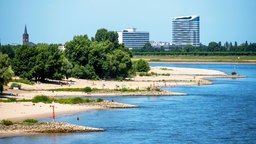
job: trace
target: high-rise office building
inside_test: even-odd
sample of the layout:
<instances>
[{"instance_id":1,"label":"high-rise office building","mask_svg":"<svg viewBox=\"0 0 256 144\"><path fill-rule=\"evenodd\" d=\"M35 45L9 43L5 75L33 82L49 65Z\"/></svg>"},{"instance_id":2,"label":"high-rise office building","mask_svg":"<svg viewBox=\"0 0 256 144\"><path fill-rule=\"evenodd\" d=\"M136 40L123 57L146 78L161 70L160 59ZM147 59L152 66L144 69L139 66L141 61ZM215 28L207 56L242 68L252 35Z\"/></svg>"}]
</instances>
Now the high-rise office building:
<instances>
[{"instance_id":1,"label":"high-rise office building","mask_svg":"<svg viewBox=\"0 0 256 144\"><path fill-rule=\"evenodd\" d=\"M199 16L180 16L182 17L177 17L173 18L172 23L172 41L175 45L180 46L191 45L196 46L200 46L200 20Z\"/></svg>"},{"instance_id":2,"label":"high-rise office building","mask_svg":"<svg viewBox=\"0 0 256 144\"><path fill-rule=\"evenodd\" d=\"M131 29L126 29L120 32L118 32L118 34L119 38L118 36L119 43L123 43L126 47L131 48L142 48L148 41L149 43L149 32L139 32L135 30L137 29L133 28L129 28Z\"/></svg>"}]
</instances>

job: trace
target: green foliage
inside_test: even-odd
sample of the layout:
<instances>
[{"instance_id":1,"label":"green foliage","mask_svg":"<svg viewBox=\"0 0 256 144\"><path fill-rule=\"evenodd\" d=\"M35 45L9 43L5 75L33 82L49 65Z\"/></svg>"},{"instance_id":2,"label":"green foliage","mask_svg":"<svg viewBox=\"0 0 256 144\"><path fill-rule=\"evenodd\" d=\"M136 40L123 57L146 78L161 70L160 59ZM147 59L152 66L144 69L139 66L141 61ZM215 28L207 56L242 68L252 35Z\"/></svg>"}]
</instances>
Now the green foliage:
<instances>
[{"instance_id":1,"label":"green foliage","mask_svg":"<svg viewBox=\"0 0 256 144\"><path fill-rule=\"evenodd\" d=\"M132 53L123 45L118 45L118 35L116 32L108 31L105 29L99 29L95 35L95 40L93 37L91 42L86 35L82 36L75 36L72 41L65 43L66 48L65 53L66 58L72 63L73 67L71 72L71 76L78 78L89 79L93 79L98 80L96 79L114 78L123 79L128 76L128 72L132 66L131 59Z\"/></svg>"},{"instance_id":2,"label":"green foliage","mask_svg":"<svg viewBox=\"0 0 256 144\"><path fill-rule=\"evenodd\" d=\"M231 75L236 75L237 73L236 72L232 72Z\"/></svg>"},{"instance_id":3,"label":"green foliage","mask_svg":"<svg viewBox=\"0 0 256 144\"><path fill-rule=\"evenodd\" d=\"M5 119L1 121L1 125L2 124L6 126L13 125L14 123L10 120Z\"/></svg>"},{"instance_id":4,"label":"green foliage","mask_svg":"<svg viewBox=\"0 0 256 144\"><path fill-rule=\"evenodd\" d=\"M32 85L36 82L29 81L31 80L23 79L13 79L10 81L15 82L24 83L25 84Z\"/></svg>"},{"instance_id":5,"label":"green foliage","mask_svg":"<svg viewBox=\"0 0 256 144\"><path fill-rule=\"evenodd\" d=\"M135 68L137 72L148 72L150 69L148 62L142 59L139 59L136 63L136 64Z\"/></svg>"},{"instance_id":6,"label":"green foliage","mask_svg":"<svg viewBox=\"0 0 256 144\"><path fill-rule=\"evenodd\" d=\"M27 119L23 120L23 123L38 123L38 120L32 119Z\"/></svg>"},{"instance_id":7,"label":"green foliage","mask_svg":"<svg viewBox=\"0 0 256 144\"><path fill-rule=\"evenodd\" d=\"M16 75L26 79L30 80L33 78L36 80L45 80L45 78L56 79L62 79L63 77L62 67L63 65L63 59L64 59L63 55L58 49L58 45L54 44L40 44L35 47L32 47L27 45L23 45L16 50L14 60L13 58L12 66L14 71Z\"/></svg>"},{"instance_id":8,"label":"green foliage","mask_svg":"<svg viewBox=\"0 0 256 144\"><path fill-rule=\"evenodd\" d=\"M17 83L12 83L10 87L12 89L15 87L19 89L21 89L21 85Z\"/></svg>"},{"instance_id":9,"label":"green foliage","mask_svg":"<svg viewBox=\"0 0 256 144\"><path fill-rule=\"evenodd\" d=\"M85 87L83 90L83 92L92 92L92 91L91 87Z\"/></svg>"},{"instance_id":10,"label":"green foliage","mask_svg":"<svg viewBox=\"0 0 256 144\"><path fill-rule=\"evenodd\" d=\"M73 98L71 102L73 104L83 103L83 99L80 97L75 97L77 98Z\"/></svg>"},{"instance_id":11,"label":"green foliage","mask_svg":"<svg viewBox=\"0 0 256 144\"><path fill-rule=\"evenodd\" d=\"M73 98L66 98L56 99L55 101L56 103L67 104L77 104L86 103L95 102L95 100L86 98L87 99L84 99L80 97L77 97ZM97 100L96 100L96 102L101 102Z\"/></svg>"},{"instance_id":12,"label":"green foliage","mask_svg":"<svg viewBox=\"0 0 256 144\"><path fill-rule=\"evenodd\" d=\"M44 103L51 103L52 101L48 96L40 95L39 96L35 96L32 100L33 103L43 102Z\"/></svg>"},{"instance_id":13,"label":"green foliage","mask_svg":"<svg viewBox=\"0 0 256 144\"><path fill-rule=\"evenodd\" d=\"M15 98L9 98L8 97L7 102L17 102L17 99Z\"/></svg>"},{"instance_id":14,"label":"green foliage","mask_svg":"<svg viewBox=\"0 0 256 144\"><path fill-rule=\"evenodd\" d=\"M207 45L209 46L202 45L198 47L196 47L189 45L182 47L176 47L170 48L168 52L164 49L151 47L149 44L145 44L144 48L140 49L133 49L132 52L135 55L153 55L172 56L182 55L199 56L240 56L245 55L247 56L256 55L256 43L252 43L248 44L247 41L238 46L236 41L234 44L227 42L223 45L222 45L220 41L219 43L215 42L211 42ZM159 59L152 59L153 61L157 61Z\"/></svg>"},{"instance_id":15,"label":"green foliage","mask_svg":"<svg viewBox=\"0 0 256 144\"><path fill-rule=\"evenodd\" d=\"M105 101L101 98L98 98L97 97L96 102L102 102Z\"/></svg>"},{"instance_id":16,"label":"green foliage","mask_svg":"<svg viewBox=\"0 0 256 144\"><path fill-rule=\"evenodd\" d=\"M6 45L2 45L2 47L0 43L0 52L4 53L2 54L7 54L10 59L14 58L15 54L15 48L16 50L17 46Z\"/></svg>"},{"instance_id":17,"label":"green foliage","mask_svg":"<svg viewBox=\"0 0 256 144\"><path fill-rule=\"evenodd\" d=\"M13 74L13 72L10 65L10 61L7 55L6 54L2 54L0 51L0 93L2 93L3 89L3 85L5 85L10 81L11 81Z\"/></svg>"}]
</instances>

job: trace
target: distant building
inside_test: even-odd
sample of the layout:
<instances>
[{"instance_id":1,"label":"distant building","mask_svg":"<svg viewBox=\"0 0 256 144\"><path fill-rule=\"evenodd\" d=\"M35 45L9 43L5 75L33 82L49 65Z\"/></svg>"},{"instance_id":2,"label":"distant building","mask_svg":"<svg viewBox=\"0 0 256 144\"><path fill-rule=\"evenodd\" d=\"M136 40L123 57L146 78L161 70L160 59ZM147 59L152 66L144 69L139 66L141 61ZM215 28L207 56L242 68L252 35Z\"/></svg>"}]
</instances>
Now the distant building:
<instances>
[{"instance_id":1,"label":"distant building","mask_svg":"<svg viewBox=\"0 0 256 144\"><path fill-rule=\"evenodd\" d=\"M172 42L177 46L183 46L187 45L200 46L200 20L199 16L180 16L182 17L177 17L173 18L172 23Z\"/></svg>"},{"instance_id":2,"label":"distant building","mask_svg":"<svg viewBox=\"0 0 256 144\"><path fill-rule=\"evenodd\" d=\"M65 50L65 46L64 45L60 45L59 47L58 45L58 49L61 51L64 51Z\"/></svg>"},{"instance_id":3,"label":"distant building","mask_svg":"<svg viewBox=\"0 0 256 144\"><path fill-rule=\"evenodd\" d=\"M154 41L150 41L151 46L155 48L163 48L167 49L175 47L175 45L171 44L173 43L167 42L160 42L162 41L158 42Z\"/></svg>"},{"instance_id":4,"label":"distant building","mask_svg":"<svg viewBox=\"0 0 256 144\"><path fill-rule=\"evenodd\" d=\"M136 28L129 28L131 29L126 29L120 32L118 32L118 34L119 38L118 36L119 43L123 43L126 47L131 48L143 48L144 45L148 42L149 42L149 32L140 32L136 31Z\"/></svg>"},{"instance_id":5,"label":"distant building","mask_svg":"<svg viewBox=\"0 0 256 144\"><path fill-rule=\"evenodd\" d=\"M25 24L25 28L23 36L23 45L27 44L28 46L29 42L29 34L27 32L27 28Z\"/></svg>"},{"instance_id":6,"label":"distant building","mask_svg":"<svg viewBox=\"0 0 256 144\"><path fill-rule=\"evenodd\" d=\"M29 34L27 32L27 28L25 24L25 28L24 33L22 37L23 43L23 45L35 46L37 45L32 42L29 42Z\"/></svg>"}]
</instances>

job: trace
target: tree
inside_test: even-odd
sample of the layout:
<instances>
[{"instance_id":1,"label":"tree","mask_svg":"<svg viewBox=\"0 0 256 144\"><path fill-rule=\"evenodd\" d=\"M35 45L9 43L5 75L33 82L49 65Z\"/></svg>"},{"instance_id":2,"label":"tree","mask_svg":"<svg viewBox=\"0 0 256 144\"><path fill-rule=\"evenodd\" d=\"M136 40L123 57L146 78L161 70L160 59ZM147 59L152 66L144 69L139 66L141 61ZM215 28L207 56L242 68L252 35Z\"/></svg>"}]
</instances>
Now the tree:
<instances>
[{"instance_id":1,"label":"tree","mask_svg":"<svg viewBox=\"0 0 256 144\"><path fill-rule=\"evenodd\" d=\"M139 72L148 72L150 69L148 62L142 59L139 59L136 63L136 71Z\"/></svg>"},{"instance_id":2,"label":"tree","mask_svg":"<svg viewBox=\"0 0 256 144\"><path fill-rule=\"evenodd\" d=\"M14 71L15 75L19 76L23 78L32 79L33 77L32 71L31 71L35 65L36 59L37 59L36 57L38 53L35 47L31 47L27 45L22 45L21 47L17 48L15 52L15 56L12 62L12 67Z\"/></svg>"},{"instance_id":3,"label":"tree","mask_svg":"<svg viewBox=\"0 0 256 144\"><path fill-rule=\"evenodd\" d=\"M219 45L217 44L219 43L214 42L210 42L208 45L208 49L210 52L219 51L220 49Z\"/></svg>"},{"instance_id":4,"label":"tree","mask_svg":"<svg viewBox=\"0 0 256 144\"><path fill-rule=\"evenodd\" d=\"M74 36L73 40L70 41L65 44L66 49L65 49L64 53L67 59L74 65L76 64L81 65L86 65L88 62L88 58L90 49L91 41L89 40L87 35L82 35L80 36Z\"/></svg>"},{"instance_id":5,"label":"tree","mask_svg":"<svg viewBox=\"0 0 256 144\"><path fill-rule=\"evenodd\" d=\"M64 58L62 53L58 50L58 45L54 44L49 45L47 44L41 44L35 47L31 47L27 45L24 45L17 49L16 52L15 56L13 60L13 68L15 72L16 75L30 80L33 78L36 80L40 80L44 82L45 78L55 79L62 79L63 75L62 72L63 58Z\"/></svg>"},{"instance_id":6,"label":"tree","mask_svg":"<svg viewBox=\"0 0 256 144\"><path fill-rule=\"evenodd\" d=\"M108 31L106 29L102 28L100 29L98 29L95 35L95 40L99 42L103 42L108 39L107 38L108 33L107 35Z\"/></svg>"},{"instance_id":7,"label":"tree","mask_svg":"<svg viewBox=\"0 0 256 144\"><path fill-rule=\"evenodd\" d=\"M15 54L15 53L14 49L18 46L4 45L6 46L0 46L0 52L4 53L2 54L7 54L10 59L14 58Z\"/></svg>"},{"instance_id":8,"label":"tree","mask_svg":"<svg viewBox=\"0 0 256 144\"><path fill-rule=\"evenodd\" d=\"M1 94L3 90L3 86L7 84L12 78L13 74L13 72L10 65L10 61L8 57L8 55L4 54L3 55L0 51L0 92Z\"/></svg>"}]
</instances>

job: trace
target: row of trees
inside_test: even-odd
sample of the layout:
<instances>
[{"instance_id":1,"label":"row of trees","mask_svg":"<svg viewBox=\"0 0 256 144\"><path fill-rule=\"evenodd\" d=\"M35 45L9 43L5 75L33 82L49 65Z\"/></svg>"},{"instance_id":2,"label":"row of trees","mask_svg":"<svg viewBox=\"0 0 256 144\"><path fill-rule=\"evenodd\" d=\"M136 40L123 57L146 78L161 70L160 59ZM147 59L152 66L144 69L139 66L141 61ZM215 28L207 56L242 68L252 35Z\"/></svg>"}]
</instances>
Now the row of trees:
<instances>
[{"instance_id":1,"label":"row of trees","mask_svg":"<svg viewBox=\"0 0 256 144\"><path fill-rule=\"evenodd\" d=\"M66 49L62 51L58 49L59 44L39 44L36 46L21 45L23 46L0 46L0 88L1 92L3 88L2 86L8 82L14 74L23 78L31 80L38 80L43 81L47 78L52 79L60 79L72 77L87 79L107 79L111 78L118 79L123 79L128 76L133 74L138 71L149 71L149 65L145 60L140 60L136 62L131 62L132 52L122 44L118 44L118 35L116 32L108 31L105 29L99 29L95 35L95 38L89 39L87 35L74 36L73 40L70 41L65 44Z\"/></svg>"},{"instance_id":2,"label":"row of trees","mask_svg":"<svg viewBox=\"0 0 256 144\"><path fill-rule=\"evenodd\" d=\"M145 44L145 46L141 49L134 49L132 50L133 54L138 55L145 55L145 53L150 54L155 54L162 55L166 54L171 55L256 55L256 43L251 43L249 44L246 42L238 46L236 41L234 45L232 43L226 42L223 46L220 41L219 43L213 42L211 42L207 45L209 46L202 45L198 47L195 47L191 45L188 45L184 47L179 47L169 48L171 49L167 51L163 48L156 48L152 47L150 43Z\"/></svg>"}]
</instances>

